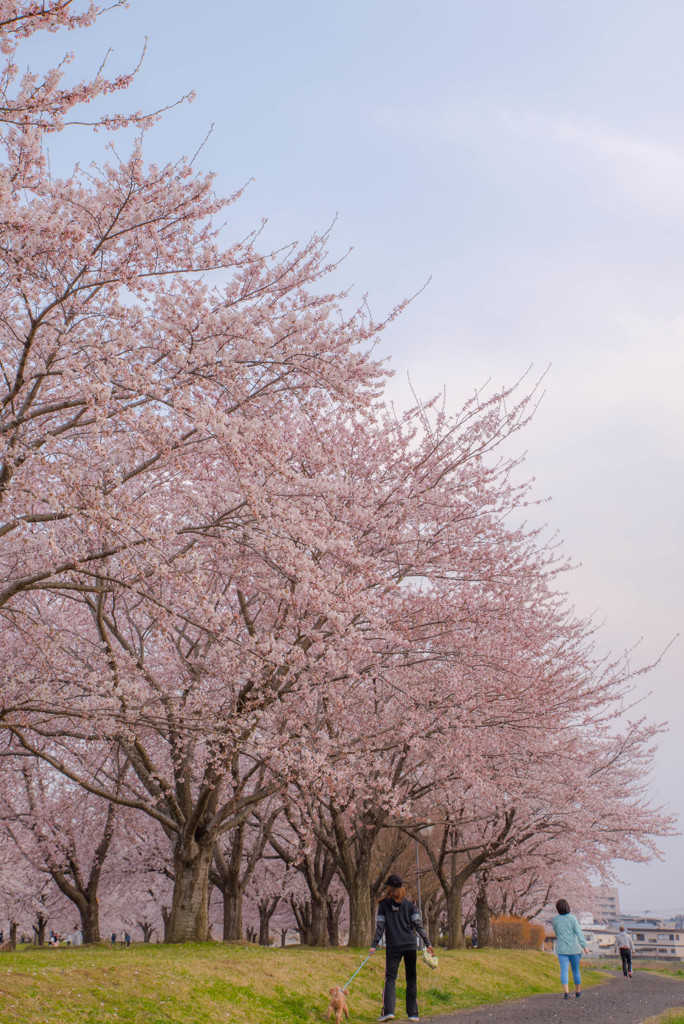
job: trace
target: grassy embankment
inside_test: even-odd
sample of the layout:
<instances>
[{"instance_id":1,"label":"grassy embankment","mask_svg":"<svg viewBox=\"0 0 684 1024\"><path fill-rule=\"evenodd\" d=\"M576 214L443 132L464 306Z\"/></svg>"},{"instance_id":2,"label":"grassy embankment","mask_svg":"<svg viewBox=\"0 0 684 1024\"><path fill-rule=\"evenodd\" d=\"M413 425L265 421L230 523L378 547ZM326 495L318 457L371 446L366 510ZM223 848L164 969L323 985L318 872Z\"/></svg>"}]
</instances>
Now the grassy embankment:
<instances>
[{"instance_id":1,"label":"grassy embankment","mask_svg":"<svg viewBox=\"0 0 684 1024\"><path fill-rule=\"evenodd\" d=\"M322 1021L327 1007L329 986L346 982L365 954L347 949L322 951L307 948L265 949L244 944L177 945L134 945L129 949L100 947L20 950L0 955L0 1021L4 1024L245 1024L297 1024ZM548 954L517 951L477 950L440 952L439 968L434 972L419 964L419 999L423 1018L487 1002L497 1002L559 989L557 960ZM351 985L348 998L352 1022L377 1018L385 958L381 952L364 968ZM602 979L600 972L586 970L584 980L588 985ZM403 1009L404 988L398 985L398 1011Z\"/></svg>"}]
</instances>

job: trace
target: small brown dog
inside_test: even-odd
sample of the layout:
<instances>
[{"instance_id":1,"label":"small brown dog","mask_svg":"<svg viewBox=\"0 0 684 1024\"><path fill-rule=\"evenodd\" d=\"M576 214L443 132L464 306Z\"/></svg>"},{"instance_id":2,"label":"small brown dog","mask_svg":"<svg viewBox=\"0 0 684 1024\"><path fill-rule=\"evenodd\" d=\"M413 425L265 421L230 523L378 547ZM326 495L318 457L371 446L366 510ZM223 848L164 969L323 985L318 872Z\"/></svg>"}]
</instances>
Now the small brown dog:
<instances>
[{"instance_id":1,"label":"small brown dog","mask_svg":"<svg viewBox=\"0 0 684 1024\"><path fill-rule=\"evenodd\" d=\"M346 1001L346 997L344 991L339 985L335 985L329 990L330 996L330 1001L326 1016L329 1019L333 1011L335 1015L335 1024L341 1024L343 1014L349 1019L349 1013Z\"/></svg>"}]
</instances>

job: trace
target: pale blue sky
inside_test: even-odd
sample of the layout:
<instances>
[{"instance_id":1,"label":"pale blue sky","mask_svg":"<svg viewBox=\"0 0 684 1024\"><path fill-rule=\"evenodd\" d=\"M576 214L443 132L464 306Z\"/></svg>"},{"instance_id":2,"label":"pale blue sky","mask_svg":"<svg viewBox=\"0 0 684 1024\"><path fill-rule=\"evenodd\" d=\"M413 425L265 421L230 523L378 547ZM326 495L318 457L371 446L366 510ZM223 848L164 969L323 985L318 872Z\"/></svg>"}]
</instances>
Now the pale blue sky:
<instances>
[{"instance_id":1,"label":"pale blue sky","mask_svg":"<svg viewBox=\"0 0 684 1024\"><path fill-rule=\"evenodd\" d=\"M676 0L374 0L338 2L204 0L193 8L179 0L133 0L128 12L114 11L86 36L93 68L109 44L114 48L113 67L125 69L149 36L148 56L127 102L149 110L195 88L196 102L171 113L148 138L147 153L158 160L193 152L214 123L199 164L218 173L218 189L226 192L255 179L231 217L232 230L241 235L266 216L268 245L304 238L339 215L333 251L355 248L337 276L340 287L354 282L378 315L431 279L429 286L385 338L384 347L398 371L391 388L399 403L407 398L406 373L423 396L446 386L454 407L482 381L511 382L532 363L539 373L550 363L545 400L524 440L539 495L553 495L543 514L582 566L568 582L578 611L607 619L604 643L618 651L644 636L644 658L653 657L681 628L684 619L682 533L684 426L684 65L681 58L684 6ZM641 688L649 715L673 720L655 772L654 791L684 815L682 758L684 642L680 641ZM632 909L684 909L684 841L668 841L665 865L624 869L623 904ZM42 53L65 45L60 35L34 45ZM57 146L57 165L68 155Z\"/></svg>"}]
</instances>

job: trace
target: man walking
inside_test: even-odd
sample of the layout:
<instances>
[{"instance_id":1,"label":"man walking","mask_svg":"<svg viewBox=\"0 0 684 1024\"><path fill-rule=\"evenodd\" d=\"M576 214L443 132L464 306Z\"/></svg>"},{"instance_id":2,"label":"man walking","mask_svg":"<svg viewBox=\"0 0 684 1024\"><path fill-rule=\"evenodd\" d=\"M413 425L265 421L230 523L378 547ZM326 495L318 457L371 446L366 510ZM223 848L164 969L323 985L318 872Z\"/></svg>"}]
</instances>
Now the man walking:
<instances>
[{"instance_id":1,"label":"man walking","mask_svg":"<svg viewBox=\"0 0 684 1024\"><path fill-rule=\"evenodd\" d=\"M625 930L624 926L621 925L618 932L615 937L615 944L620 953L622 962L623 976L632 978L632 955L635 950L634 942L631 934Z\"/></svg>"}]
</instances>

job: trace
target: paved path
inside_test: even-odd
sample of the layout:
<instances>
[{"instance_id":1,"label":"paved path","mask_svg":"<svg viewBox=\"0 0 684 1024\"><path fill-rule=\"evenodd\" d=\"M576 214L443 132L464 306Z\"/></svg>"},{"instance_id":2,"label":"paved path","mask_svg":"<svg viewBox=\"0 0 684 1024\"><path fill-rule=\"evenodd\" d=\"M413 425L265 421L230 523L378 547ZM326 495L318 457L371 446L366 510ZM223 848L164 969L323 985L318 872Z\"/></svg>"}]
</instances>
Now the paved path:
<instances>
[{"instance_id":1,"label":"paved path","mask_svg":"<svg viewBox=\"0 0 684 1024\"><path fill-rule=\"evenodd\" d=\"M557 1022L585 1024L640 1024L648 1018L673 1007L684 1007L684 980L637 971L632 980L624 979L621 973L612 974L606 983L586 989L579 1001L572 993L569 1000L564 1000L562 995L537 995L526 999L480 1007L450 1015L429 1018L431 1024L553 1024Z\"/></svg>"}]
</instances>

